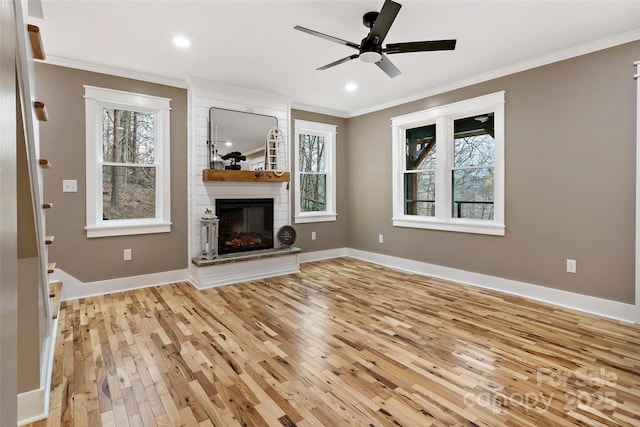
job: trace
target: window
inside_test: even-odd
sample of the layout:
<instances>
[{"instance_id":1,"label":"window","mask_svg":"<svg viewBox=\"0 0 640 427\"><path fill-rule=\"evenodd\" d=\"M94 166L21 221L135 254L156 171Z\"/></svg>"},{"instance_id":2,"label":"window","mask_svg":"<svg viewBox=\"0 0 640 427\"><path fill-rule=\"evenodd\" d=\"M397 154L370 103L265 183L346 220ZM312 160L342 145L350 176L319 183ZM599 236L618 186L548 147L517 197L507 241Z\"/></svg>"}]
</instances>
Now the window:
<instances>
[{"instance_id":1,"label":"window","mask_svg":"<svg viewBox=\"0 0 640 427\"><path fill-rule=\"evenodd\" d=\"M335 174L335 148L336 126L299 120L295 120L295 181L296 185L295 216L295 223L336 221L335 192L336 187Z\"/></svg>"},{"instance_id":2,"label":"window","mask_svg":"<svg viewBox=\"0 0 640 427\"><path fill-rule=\"evenodd\" d=\"M393 139L393 226L433 229L497 235L504 235L504 91L434 108L392 119Z\"/></svg>"},{"instance_id":3,"label":"window","mask_svg":"<svg viewBox=\"0 0 640 427\"><path fill-rule=\"evenodd\" d=\"M87 237L98 237L166 232L170 232L170 158L169 125L170 99L85 86L86 160Z\"/></svg>"}]
</instances>

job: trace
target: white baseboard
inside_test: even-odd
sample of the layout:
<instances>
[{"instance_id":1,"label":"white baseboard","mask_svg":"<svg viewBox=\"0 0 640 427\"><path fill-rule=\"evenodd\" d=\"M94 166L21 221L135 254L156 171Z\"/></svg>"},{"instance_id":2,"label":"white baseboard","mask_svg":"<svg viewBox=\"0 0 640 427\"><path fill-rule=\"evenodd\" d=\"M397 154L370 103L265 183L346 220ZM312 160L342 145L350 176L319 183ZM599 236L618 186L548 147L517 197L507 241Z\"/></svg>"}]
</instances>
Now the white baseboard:
<instances>
[{"instance_id":1,"label":"white baseboard","mask_svg":"<svg viewBox=\"0 0 640 427\"><path fill-rule=\"evenodd\" d=\"M300 262L310 262L342 257L348 256L349 248L339 248L335 249L311 252L300 252Z\"/></svg>"},{"instance_id":2,"label":"white baseboard","mask_svg":"<svg viewBox=\"0 0 640 427\"><path fill-rule=\"evenodd\" d=\"M345 256L356 258L393 268L424 275L454 281L460 283L503 292L528 298L613 319L631 323L640 323L640 309L634 305L556 289L538 285L436 265L387 255L348 248L341 248L331 250L301 253L301 262L309 262Z\"/></svg>"},{"instance_id":3,"label":"white baseboard","mask_svg":"<svg viewBox=\"0 0 640 427\"><path fill-rule=\"evenodd\" d=\"M18 426L22 426L28 424L44 419L48 417L48 409L49 403L45 396L45 389L43 388L33 390L18 394L17 401L17 406Z\"/></svg>"},{"instance_id":4,"label":"white baseboard","mask_svg":"<svg viewBox=\"0 0 640 427\"><path fill-rule=\"evenodd\" d=\"M188 269L168 271L128 277L84 283L60 269L56 269L54 273L49 275L51 280L58 280L63 283L61 300L64 301L130 290L183 281L188 281Z\"/></svg>"},{"instance_id":5,"label":"white baseboard","mask_svg":"<svg viewBox=\"0 0 640 427\"><path fill-rule=\"evenodd\" d=\"M359 259L398 269L484 288L495 290L532 299L613 319L631 323L638 322L638 308L634 305L560 290L538 285L446 267L375 253L348 248L347 252L348 256Z\"/></svg>"},{"instance_id":6,"label":"white baseboard","mask_svg":"<svg viewBox=\"0 0 640 427\"><path fill-rule=\"evenodd\" d=\"M516 295L614 319L631 323L640 322L640 310L636 305L584 295L543 286L487 275L381 254L349 248L334 249L312 252L300 252L298 261L303 263L348 256L398 269ZM262 270L250 276L237 277L234 272L222 272L224 277L192 277L196 274L204 274L201 266L196 273L187 269L102 281L83 283L59 269L51 276L52 280L61 280L63 284L62 301L183 281L189 281L200 289L296 272L296 268L293 264L283 263L280 268L265 270L261 266L257 266L257 270Z\"/></svg>"},{"instance_id":7,"label":"white baseboard","mask_svg":"<svg viewBox=\"0 0 640 427\"><path fill-rule=\"evenodd\" d=\"M41 386L37 389L18 394L17 399L17 412L18 426L29 424L44 419L48 417L49 413L50 394L55 350L55 341L57 334L58 320L52 320L51 335L45 340L46 352L46 364L42 370Z\"/></svg>"}]
</instances>

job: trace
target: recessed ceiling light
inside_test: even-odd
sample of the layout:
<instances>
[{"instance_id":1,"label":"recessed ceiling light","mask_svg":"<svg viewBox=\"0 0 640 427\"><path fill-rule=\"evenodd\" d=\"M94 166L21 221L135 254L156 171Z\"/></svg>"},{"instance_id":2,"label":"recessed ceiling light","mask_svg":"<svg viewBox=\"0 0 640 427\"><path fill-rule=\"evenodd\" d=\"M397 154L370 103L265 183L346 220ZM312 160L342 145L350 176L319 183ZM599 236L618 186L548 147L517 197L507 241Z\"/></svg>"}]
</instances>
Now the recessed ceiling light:
<instances>
[{"instance_id":1,"label":"recessed ceiling light","mask_svg":"<svg viewBox=\"0 0 640 427\"><path fill-rule=\"evenodd\" d=\"M225 146L231 146L233 145L232 141L226 141L225 144Z\"/></svg>"},{"instance_id":2,"label":"recessed ceiling light","mask_svg":"<svg viewBox=\"0 0 640 427\"><path fill-rule=\"evenodd\" d=\"M345 90L349 91L351 92L356 90L357 88L357 84L353 83L349 83L345 85Z\"/></svg>"},{"instance_id":3,"label":"recessed ceiling light","mask_svg":"<svg viewBox=\"0 0 640 427\"><path fill-rule=\"evenodd\" d=\"M178 36L173 39L173 42L176 46L181 47L189 47L191 44L190 40L184 37L182 37Z\"/></svg>"}]
</instances>

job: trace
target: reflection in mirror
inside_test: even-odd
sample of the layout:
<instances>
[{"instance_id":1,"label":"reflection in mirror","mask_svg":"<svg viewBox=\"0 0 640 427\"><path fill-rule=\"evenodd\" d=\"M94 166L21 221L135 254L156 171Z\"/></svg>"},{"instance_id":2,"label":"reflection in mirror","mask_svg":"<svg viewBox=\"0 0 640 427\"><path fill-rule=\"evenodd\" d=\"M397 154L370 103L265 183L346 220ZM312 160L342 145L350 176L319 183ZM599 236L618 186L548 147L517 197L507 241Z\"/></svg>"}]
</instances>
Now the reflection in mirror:
<instances>
[{"instance_id":1,"label":"reflection in mirror","mask_svg":"<svg viewBox=\"0 0 640 427\"><path fill-rule=\"evenodd\" d=\"M275 116L271 116L212 107L209 111L208 138L209 158L210 169L224 169L224 164L220 157L232 152L239 152L247 157L246 161L241 162L243 169L255 170L264 169L264 157L265 141L269 130L278 125L278 121Z\"/></svg>"}]
</instances>

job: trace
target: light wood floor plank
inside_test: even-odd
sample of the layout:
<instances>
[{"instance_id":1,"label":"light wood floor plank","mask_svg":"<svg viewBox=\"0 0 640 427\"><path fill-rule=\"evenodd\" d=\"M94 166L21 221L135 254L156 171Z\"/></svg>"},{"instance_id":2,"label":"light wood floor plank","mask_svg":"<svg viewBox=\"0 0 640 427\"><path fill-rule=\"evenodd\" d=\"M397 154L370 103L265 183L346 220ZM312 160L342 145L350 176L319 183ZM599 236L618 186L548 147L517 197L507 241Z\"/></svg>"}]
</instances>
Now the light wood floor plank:
<instances>
[{"instance_id":1,"label":"light wood floor plank","mask_svg":"<svg viewBox=\"0 0 640 427\"><path fill-rule=\"evenodd\" d=\"M216 426L471 426L640 426L640 327L513 296L395 270L348 258L302 264L301 273L200 291L185 282L65 302L61 305L56 343L49 418L30 427L59 426Z\"/></svg>"}]
</instances>

